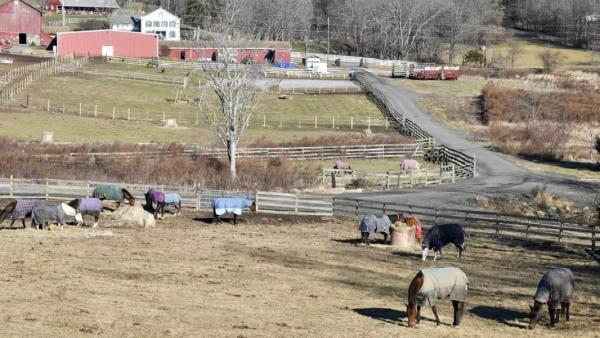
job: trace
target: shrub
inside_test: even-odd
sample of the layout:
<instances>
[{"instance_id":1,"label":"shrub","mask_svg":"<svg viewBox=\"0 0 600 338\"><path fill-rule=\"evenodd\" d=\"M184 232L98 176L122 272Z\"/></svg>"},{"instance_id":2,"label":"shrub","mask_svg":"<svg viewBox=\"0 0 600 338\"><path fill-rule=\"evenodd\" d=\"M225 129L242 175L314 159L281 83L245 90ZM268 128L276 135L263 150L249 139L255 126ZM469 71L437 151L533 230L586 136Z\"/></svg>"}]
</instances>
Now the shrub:
<instances>
[{"instance_id":1,"label":"shrub","mask_svg":"<svg viewBox=\"0 0 600 338\"><path fill-rule=\"evenodd\" d=\"M539 56L543 64L543 68L545 72L551 72L556 66L560 61L561 55L561 53L557 51L554 52L549 49L545 49L545 50L539 52L538 56Z\"/></svg>"},{"instance_id":2,"label":"shrub","mask_svg":"<svg viewBox=\"0 0 600 338\"><path fill-rule=\"evenodd\" d=\"M474 64L482 66L485 65L485 56L479 50L473 49L475 50L470 50L465 53L463 57L463 64Z\"/></svg>"},{"instance_id":3,"label":"shrub","mask_svg":"<svg viewBox=\"0 0 600 338\"><path fill-rule=\"evenodd\" d=\"M97 30L101 30L110 28L109 24L107 21L101 20L88 20L81 22L75 30L78 31Z\"/></svg>"}]
</instances>

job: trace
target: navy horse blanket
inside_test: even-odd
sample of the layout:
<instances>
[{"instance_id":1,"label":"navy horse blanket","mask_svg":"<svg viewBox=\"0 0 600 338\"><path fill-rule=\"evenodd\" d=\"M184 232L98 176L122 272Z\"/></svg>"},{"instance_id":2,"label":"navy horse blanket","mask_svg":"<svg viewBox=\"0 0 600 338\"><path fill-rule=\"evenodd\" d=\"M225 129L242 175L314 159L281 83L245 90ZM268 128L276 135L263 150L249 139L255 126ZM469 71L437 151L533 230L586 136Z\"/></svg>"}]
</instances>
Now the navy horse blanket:
<instances>
[{"instance_id":1,"label":"navy horse blanket","mask_svg":"<svg viewBox=\"0 0 600 338\"><path fill-rule=\"evenodd\" d=\"M97 185L93 192L93 196L94 198L111 200L115 201L122 204L124 200L124 196L121 188L116 186L110 185Z\"/></svg>"},{"instance_id":2,"label":"navy horse blanket","mask_svg":"<svg viewBox=\"0 0 600 338\"><path fill-rule=\"evenodd\" d=\"M421 270L424 276L424 281L422 286L416 296L417 304L421 306L429 305L430 306L435 306L438 299L450 298L450 300L464 302L467 300L468 292L468 286L469 282L467 276L461 269L452 267L446 268L430 268Z\"/></svg>"},{"instance_id":3,"label":"navy horse blanket","mask_svg":"<svg viewBox=\"0 0 600 338\"><path fill-rule=\"evenodd\" d=\"M31 215L34 206L36 202L35 200L17 200L17 203L15 209L12 213L11 217L13 218L11 219L22 219L27 217Z\"/></svg>"},{"instance_id":4,"label":"navy horse blanket","mask_svg":"<svg viewBox=\"0 0 600 338\"><path fill-rule=\"evenodd\" d=\"M387 215L377 216L371 214L363 217L359 225L359 231L363 232L374 233L378 232L381 233L390 234L390 227L392 223Z\"/></svg>"},{"instance_id":5,"label":"navy horse blanket","mask_svg":"<svg viewBox=\"0 0 600 338\"><path fill-rule=\"evenodd\" d=\"M60 204L50 203L43 201L37 201L34 206L32 212L32 220L35 225L38 226L46 224L54 223L61 224L59 225L65 224L65 214L63 209Z\"/></svg>"},{"instance_id":6,"label":"navy horse blanket","mask_svg":"<svg viewBox=\"0 0 600 338\"><path fill-rule=\"evenodd\" d=\"M574 286L574 276L571 270L567 268L554 268L545 273L541 279L538 285L534 300L539 303L548 304L548 307L553 310L561 308L561 303L570 303L573 296Z\"/></svg>"},{"instance_id":7,"label":"navy horse blanket","mask_svg":"<svg viewBox=\"0 0 600 338\"><path fill-rule=\"evenodd\" d=\"M216 215L220 216L226 213L232 213L236 215L242 215L243 209L251 207L254 203L254 201L249 199L243 198L215 198L212 202L212 206L213 210Z\"/></svg>"},{"instance_id":8,"label":"navy horse blanket","mask_svg":"<svg viewBox=\"0 0 600 338\"><path fill-rule=\"evenodd\" d=\"M452 224L447 224L437 225L428 230L424 239L422 243L422 247L428 249L432 249L436 252L439 252L446 244L452 243L459 248L464 249L464 231L460 225L451 223Z\"/></svg>"}]
</instances>

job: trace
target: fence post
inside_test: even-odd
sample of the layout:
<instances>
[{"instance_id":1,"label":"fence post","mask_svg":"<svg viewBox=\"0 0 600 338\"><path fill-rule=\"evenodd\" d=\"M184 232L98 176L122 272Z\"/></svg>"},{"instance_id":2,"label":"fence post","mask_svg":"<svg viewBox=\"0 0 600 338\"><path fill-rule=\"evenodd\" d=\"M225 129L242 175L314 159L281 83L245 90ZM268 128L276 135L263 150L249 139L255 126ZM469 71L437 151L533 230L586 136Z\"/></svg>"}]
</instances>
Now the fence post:
<instances>
[{"instance_id":1,"label":"fence post","mask_svg":"<svg viewBox=\"0 0 600 338\"><path fill-rule=\"evenodd\" d=\"M435 211L434 220L434 225L437 226L438 224L438 210L436 207Z\"/></svg>"},{"instance_id":2,"label":"fence post","mask_svg":"<svg viewBox=\"0 0 600 338\"><path fill-rule=\"evenodd\" d=\"M452 169L452 183L455 183L456 176L455 169L455 164L453 163L451 163Z\"/></svg>"},{"instance_id":3,"label":"fence post","mask_svg":"<svg viewBox=\"0 0 600 338\"><path fill-rule=\"evenodd\" d=\"M97 116L98 106L99 105L95 104L94 113L94 117L96 118Z\"/></svg>"},{"instance_id":4,"label":"fence post","mask_svg":"<svg viewBox=\"0 0 600 338\"><path fill-rule=\"evenodd\" d=\"M86 197L89 198L91 194L90 191L90 183L88 180L86 183Z\"/></svg>"},{"instance_id":5,"label":"fence post","mask_svg":"<svg viewBox=\"0 0 600 338\"><path fill-rule=\"evenodd\" d=\"M49 193L48 188L49 190L49 184L48 179L45 179L45 200L48 200L49 198Z\"/></svg>"},{"instance_id":6,"label":"fence post","mask_svg":"<svg viewBox=\"0 0 600 338\"><path fill-rule=\"evenodd\" d=\"M322 181L322 185L325 185L325 170L323 167L321 170Z\"/></svg>"},{"instance_id":7,"label":"fence post","mask_svg":"<svg viewBox=\"0 0 600 338\"><path fill-rule=\"evenodd\" d=\"M259 193L261 192L257 191L255 197L255 212L258 213L259 211Z\"/></svg>"},{"instance_id":8,"label":"fence post","mask_svg":"<svg viewBox=\"0 0 600 338\"><path fill-rule=\"evenodd\" d=\"M128 109L127 116L127 120L130 120L131 109L129 107Z\"/></svg>"},{"instance_id":9,"label":"fence post","mask_svg":"<svg viewBox=\"0 0 600 338\"><path fill-rule=\"evenodd\" d=\"M386 204L384 201L382 204L382 209L383 215L386 215Z\"/></svg>"},{"instance_id":10,"label":"fence post","mask_svg":"<svg viewBox=\"0 0 600 338\"><path fill-rule=\"evenodd\" d=\"M112 112L112 119L115 120L116 116L116 109L117 108L113 107Z\"/></svg>"},{"instance_id":11,"label":"fence post","mask_svg":"<svg viewBox=\"0 0 600 338\"><path fill-rule=\"evenodd\" d=\"M371 126L371 118L369 115L368 120L368 128L366 129L372 129L370 128Z\"/></svg>"},{"instance_id":12,"label":"fence post","mask_svg":"<svg viewBox=\"0 0 600 338\"><path fill-rule=\"evenodd\" d=\"M335 129L335 116L332 116L332 129Z\"/></svg>"},{"instance_id":13,"label":"fence post","mask_svg":"<svg viewBox=\"0 0 600 338\"><path fill-rule=\"evenodd\" d=\"M315 129L317 129L318 125L318 115L315 115L314 126Z\"/></svg>"},{"instance_id":14,"label":"fence post","mask_svg":"<svg viewBox=\"0 0 600 338\"><path fill-rule=\"evenodd\" d=\"M386 173L386 189L389 190L390 186L390 175L388 170Z\"/></svg>"},{"instance_id":15,"label":"fence post","mask_svg":"<svg viewBox=\"0 0 600 338\"><path fill-rule=\"evenodd\" d=\"M356 201L355 210L355 219L358 219L359 209L359 201L358 199L354 200Z\"/></svg>"},{"instance_id":16,"label":"fence post","mask_svg":"<svg viewBox=\"0 0 600 338\"><path fill-rule=\"evenodd\" d=\"M50 112L50 101L48 98L47 103L47 112Z\"/></svg>"},{"instance_id":17,"label":"fence post","mask_svg":"<svg viewBox=\"0 0 600 338\"><path fill-rule=\"evenodd\" d=\"M79 106L79 115L82 116L82 104L80 101Z\"/></svg>"},{"instance_id":18,"label":"fence post","mask_svg":"<svg viewBox=\"0 0 600 338\"><path fill-rule=\"evenodd\" d=\"M166 120L166 114L167 113L163 112L163 117L162 122L165 122Z\"/></svg>"},{"instance_id":19,"label":"fence post","mask_svg":"<svg viewBox=\"0 0 600 338\"><path fill-rule=\"evenodd\" d=\"M352 115L350 118L350 129L353 129L353 125L354 119Z\"/></svg>"},{"instance_id":20,"label":"fence post","mask_svg":"<svg viewBox=\"0 0 600 338\"><path fill-rule=\"evenodd\" d=\"M263 114L263 128L267 127L266 126L266 114Z\"/></svg>"},{"instance_id":21,"label":"fence post","mask_svg":"<svg viewBox=\"0 0 600 338\"><path fill-rule=\"evenodd\" d=\"M469 226L469 222L468 224L469 218L469 211L466 211L465 214L465 228L468 228Z\"/></svg>"},{"instance_id":22,"label":"fence post","mask_svg":"<svg viewBox=\"0 0 600 338\"><path fill-rule=\"evenodd\" d=\"M496 214L496 235L499 235L500 229L499 230L500 224L500 215L498 214Z\"/></svg>"},{"instance_id":23,"label":"fence post","mask_svg":"<svg viewBox=\"0 0 600 338\"><path fill-rule=\"evenodd\" d=\"M561 242L562 238L564 223L564 221L561 221L558 237L558 241Z\"/></svg>"},{"instance_id":24,"label":"fence post","mask_svg":"<svg viewBox=\"0 0 600 338\"><path fill-rule=\"evenodd\" d=\"M9 197L13 197L14 193L14 176L12 175L10 175L9 188Z\"/></svg>"},{"instance_id":25,"label":"fence post","mask_svg":"<svg viewBox=\"0 0 600 338\"><path fill-rule=\"evenodd\" d=\"M595 250L596 248L596 226L592 226L592 249Z\"/></svg>"}]
</instances>

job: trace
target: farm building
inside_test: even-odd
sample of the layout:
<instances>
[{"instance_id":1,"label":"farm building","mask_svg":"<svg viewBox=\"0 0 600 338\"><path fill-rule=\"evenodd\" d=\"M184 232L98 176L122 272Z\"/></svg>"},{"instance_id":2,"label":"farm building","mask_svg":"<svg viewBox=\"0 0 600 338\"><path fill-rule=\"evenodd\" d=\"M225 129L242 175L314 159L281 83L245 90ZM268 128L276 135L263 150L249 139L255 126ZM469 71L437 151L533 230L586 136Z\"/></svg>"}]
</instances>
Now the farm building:
<instances>
[{"instance_id":1,"label":"farm building","mask_svg":"<svg viewBox=\"0 0 600 338\"><path fill-rule=\"evenodd\" d=\"M288 42L272 41L228 41L226 47L231 56L235 55L236 62L243 63L247 63L262 64L266 63L277 64L290 64L291 60L291 46ZM179 41L175 42L167 41L160 42L160 56L181 60L204 61L215 61L217 58L217 48L214 41Z\"/></svg>"},{"instance_id":2,"label":"farm building","mask_svg":"<svg viewBox=\"0 0 600 338\"><path fill-rule=\"evenodd\" d=\"M124 32L108 30L97 30L95 31L63 32L57 34L55 41L56 45L56 54L60 56L64 55L85 56L97 57L102 56L137 57L146 58L157 57L158 51L158 37L154 34L148 34L136 32Z\"/></svg>"},{"instance_id":3,"label":"farm building","mask_svg":"<svg viewBox=\"0 0 600 338\"><path fill-rule=\"evenodd\" d=\"M140 19L135 17L130 14L122 14L114 13L109 17L110 28L117 31L140 32Z\"/></svg>"},{"instance_id":4,"label":"farm building","mask_svg":"<svg viewBox=\"0 0 600 338\"><path fill-rule=\"evenodd\" d=\"M2 42L8 42L12 44L46 44L50 42L48 35L42 32L42 14L39 9L21 0L9 0L0 4L0 38Z\"/></svg>"},{"instance_id":5,"label":"farm building","mask_svg":"<svg viewBox=\"0 0 600 338\"><path fill-rule=\"evenodd\" d=\"M110 13L120 8L116 0L46 0L44 7L47 12L59 12L62 10L64 2L64 7L67 13L86 13L101 14Z\"/></svg>"},{"instance_id":6,"label":"farm building","mask_svg":"<svg viewBox=\"0 0 600 338\"><path fill-rule=\"evenodd\" d=\"M157 34L160 40L176 41L180 40L180 27L181 19L162 8L160 8L146 15L141 17L141 33L150 33Z\"/></svg>"}]
</instances>

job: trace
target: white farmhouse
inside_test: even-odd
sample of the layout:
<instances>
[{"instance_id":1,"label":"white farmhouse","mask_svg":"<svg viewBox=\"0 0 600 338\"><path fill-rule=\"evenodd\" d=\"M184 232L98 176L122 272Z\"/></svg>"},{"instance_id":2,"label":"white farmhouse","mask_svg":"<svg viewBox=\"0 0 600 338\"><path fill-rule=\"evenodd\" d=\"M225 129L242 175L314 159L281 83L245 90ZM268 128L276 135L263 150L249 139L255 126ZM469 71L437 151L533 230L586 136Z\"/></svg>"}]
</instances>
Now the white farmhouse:
<instances>
[{"instance_id":1,"label":"white farmhouse","mask_svg":"<svg viewBox=\"0 0 600 338\"><path fill-rule=\"evenodd\" d=\"M144 16L141 17L141 33L148 33L157 34L160 40L180 40L180 27L181 19L162 8L160 8Z\"/></svg>"}]
</instances>

